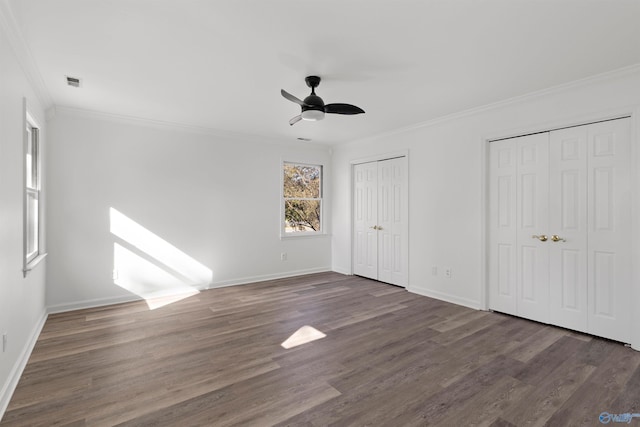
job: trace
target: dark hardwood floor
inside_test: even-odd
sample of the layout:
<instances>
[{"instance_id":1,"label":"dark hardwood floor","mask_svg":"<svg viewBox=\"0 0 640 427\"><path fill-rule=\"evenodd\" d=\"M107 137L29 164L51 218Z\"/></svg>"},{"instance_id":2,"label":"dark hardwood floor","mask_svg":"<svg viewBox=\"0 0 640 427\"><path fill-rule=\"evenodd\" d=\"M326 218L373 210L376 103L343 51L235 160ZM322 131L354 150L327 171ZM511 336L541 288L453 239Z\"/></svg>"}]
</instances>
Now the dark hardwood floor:
<instances>
[{"instance_id":1,"label":"dark hardwood floor","mask_svg":"<svg viewBox=\"0 0 640 427\"><path fill-rule=\"evenodd\" d=\"M429 425L456 426L601 425L598 418L601 413L640 413L640 354L621 344L496 313L482 312L409 293L403 289L360 278L328 273L211 290L150 311L145 301L50 315L0 426L112 426L162 426L293 425L297 426L356 425L406 426ZM303 326L312 326L327 336L287 350L280 345ZM631 424L640 424L640 419L632 419Z\"/></svg>"}]
</instances>

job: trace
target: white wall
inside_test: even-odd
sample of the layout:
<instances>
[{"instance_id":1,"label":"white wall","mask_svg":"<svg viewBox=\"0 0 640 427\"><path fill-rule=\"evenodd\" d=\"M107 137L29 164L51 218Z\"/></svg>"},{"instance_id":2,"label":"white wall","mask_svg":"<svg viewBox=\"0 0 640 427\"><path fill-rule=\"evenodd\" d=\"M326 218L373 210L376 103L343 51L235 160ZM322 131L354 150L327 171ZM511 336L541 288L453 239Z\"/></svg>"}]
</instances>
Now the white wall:
<instances>
[{"instance_id":1,"label":"white wall","mask_svg":"<svg viewBox=\"0 0 640 427\"><path fill-rule=\"evenodd\" d=\"M49 121L49 161L48 236L47 303L52 311L110 303L139 297L141 287L149 294L173 285L208 286L212 287L330 269L330 236L280 240L281 184L281 161L286 160L325 164L326 185L330 185L330 157L328 148L300 143L277 144L265 141L247 141L58 108L55 117ZM147 230L143 235L112 233L111 207ZM156 254L157 246L165 246L170 253ZM289 258L283 262L280 257L281 252L287 252ZM119 270L114 284L113 269Z\"/></svg>"},{"instance_id":2,"label":"white wall","mask_svg":"<svg viewBox=\"0 0 640 427\"><path fill-rule=\"evenodd\" d=\"M23 98L26 98L29 110L41 127L44 137L40 140L45 151L47 143L45 127L44 112L21 67L18 58L10 45L8 35L0 24L0 334L7 333L8 345L5 352L0 352L0 419L5 410L34 340L39 332L46 317L45 304L45 276L46 260L38 265L25 279L23 276L23 172Z\"/></svg>"},{"instance_id":3,"label":"white wall","mask_svg":"<svg viewBox=\"0 0 640 427\"><path fill-rule=\"evenodd\" d=\"M484 308L485 243L483 234L485 217L485 187L486 139L510 136L610 117L621 112L634 112L634 163L638 166L638 107L640 103L640 66L567 86L457 115L400 132L334 147L333 230L332 262L334 271L351 272L351 212L350 161L405 150L409 150L409 221L410 225L409 290L477 308ZM639 219L637 190L634 195L635 222L633 232L638 242ZM640 305L640 281L637 266L634 278L634 301ZM444 267L452 268L452 278L446 279L442 273ZM640 333L634 339L634 346L640 348ZM432 276L431 266L437 266L440 273ZM636 245L634 256L638 265L638 249ZM635 176L635 189L640 189ZM640 316L635 324L640 324Z\"/></svg>"}]
</instances>

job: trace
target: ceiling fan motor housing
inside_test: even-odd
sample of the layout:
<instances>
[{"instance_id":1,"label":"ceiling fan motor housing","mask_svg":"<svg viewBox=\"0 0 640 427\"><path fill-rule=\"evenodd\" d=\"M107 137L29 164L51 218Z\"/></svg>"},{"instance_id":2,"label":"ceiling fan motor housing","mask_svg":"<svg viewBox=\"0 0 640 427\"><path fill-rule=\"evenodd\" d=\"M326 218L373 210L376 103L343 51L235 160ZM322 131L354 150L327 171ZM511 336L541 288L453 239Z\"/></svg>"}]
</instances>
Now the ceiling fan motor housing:
<instances>
[{"instance_id":1,"label":"ceiling fan motor housing","mask_svg":"<svg viewBox=\"0 0 640 427\"><path fill-rule=\"evenodd\" d=\"M304 105L301 106L302 111L301 115L304 120L309 120L313 121L322 120L324 117L325 112L324 109L325 105L323 100L318 96L314 94L311 94L304 99Z\"/></svg>"},{"instance_id":2,"label":"ceiling fan motor housing","mask_svg":"<svg viewBox=\"0 0 640 427\"><path fill-rule=\"evenodd\" d=\"M324 101L318 96L314 94L308 96L304 99L304 103L303 110L305 106L309 108L310 109L315 109L324 110L324 105L325 107Z\"/></svg>"}]
</instances>

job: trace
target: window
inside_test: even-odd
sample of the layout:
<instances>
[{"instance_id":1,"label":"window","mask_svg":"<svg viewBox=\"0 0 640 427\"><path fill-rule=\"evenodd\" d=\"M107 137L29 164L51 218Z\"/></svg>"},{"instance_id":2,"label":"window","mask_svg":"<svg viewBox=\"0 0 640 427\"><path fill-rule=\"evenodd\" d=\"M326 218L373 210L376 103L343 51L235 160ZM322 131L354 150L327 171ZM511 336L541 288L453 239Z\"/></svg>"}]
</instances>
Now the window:
<instances>
[{"instance_id":1,"label":"window","mask_svg":"<svg viewBox=\"0 0 640 427\"><path fill-rule=\"evenodd\" d=\"M41 234L42 230L41 223L41 169L40 164L41 160L40 139L40 134L39 129L35 122L28 113L26 113L25 146L25 151L24 202L24 272L25 276L40 260L44 255L41 249Z\"/></svg>"},{"instance_id":2,"label":"window","mask_svg":"<svg viewBox=\"0 0 640 427\"><path fill-rule=\"evenodd\" d=\"M284 214L283 227L285 235L314 234L322 232L322 166L316 165L297 164L285 162L283 166L283 192Z\"/></svg>"}]
</instances>

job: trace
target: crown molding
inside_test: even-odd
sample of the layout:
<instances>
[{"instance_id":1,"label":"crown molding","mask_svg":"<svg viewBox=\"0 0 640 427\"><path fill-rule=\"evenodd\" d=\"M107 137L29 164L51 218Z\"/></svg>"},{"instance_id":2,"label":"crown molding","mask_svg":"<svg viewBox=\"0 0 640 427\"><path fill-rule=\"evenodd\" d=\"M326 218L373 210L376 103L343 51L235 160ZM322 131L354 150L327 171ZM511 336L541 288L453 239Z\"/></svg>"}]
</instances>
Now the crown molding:
<instances>
[{"instance_id":1,"label":"crown molding","mask_svg":"<svg viewBox=\"0 0 640 427\"><path fill-rule=\"evenodd\" d=\"M451 121L502 108L507 106L533 100L545 96L561 93L576 88L584 87L597 83L638 73L640 73L640 64L633 64L633 65L576 80L537 91L532 92L492 103L464 110L389 131L376 134L350 141L343 145L348 145L366 142L389 137L424 128L426 128Z\"/></svg>"},{"instance_id":2,"label":"crown molding","mask_svg":"<svg viewBox=\"0 0 640 427\"><path fill-rule=\"evenodd\" d=\"M15 18L8 0L0 0L0 28L4 29L6 35L9 43L13 50L21 67L34 91L43 109L49 109L53 104L52 99L41 75L36 65L35 61L27 44L23 37L18 23Z\"/></svg>"},{"instance_id":3,"label":"crown molding","mask_svg":"<svg viewBox=\"0 0 640 427\"><path fill-rule=\"evenodd\" d=\"M327 151L331 147L325 144L310 142L301 143L298 141L290 141L283 137L282 139L255 134L247 133L234 132L211 128L166 121L116 114L67 106L55 105L47 110L47 119L50 120L56 117L67 115L84 118L101 120L144 127L196 134L214 137L217 139L234 141L248 143L254 143L258 142L268 144L298 147L303 146L321 149Z\"/></svg>"}]
</instances>

